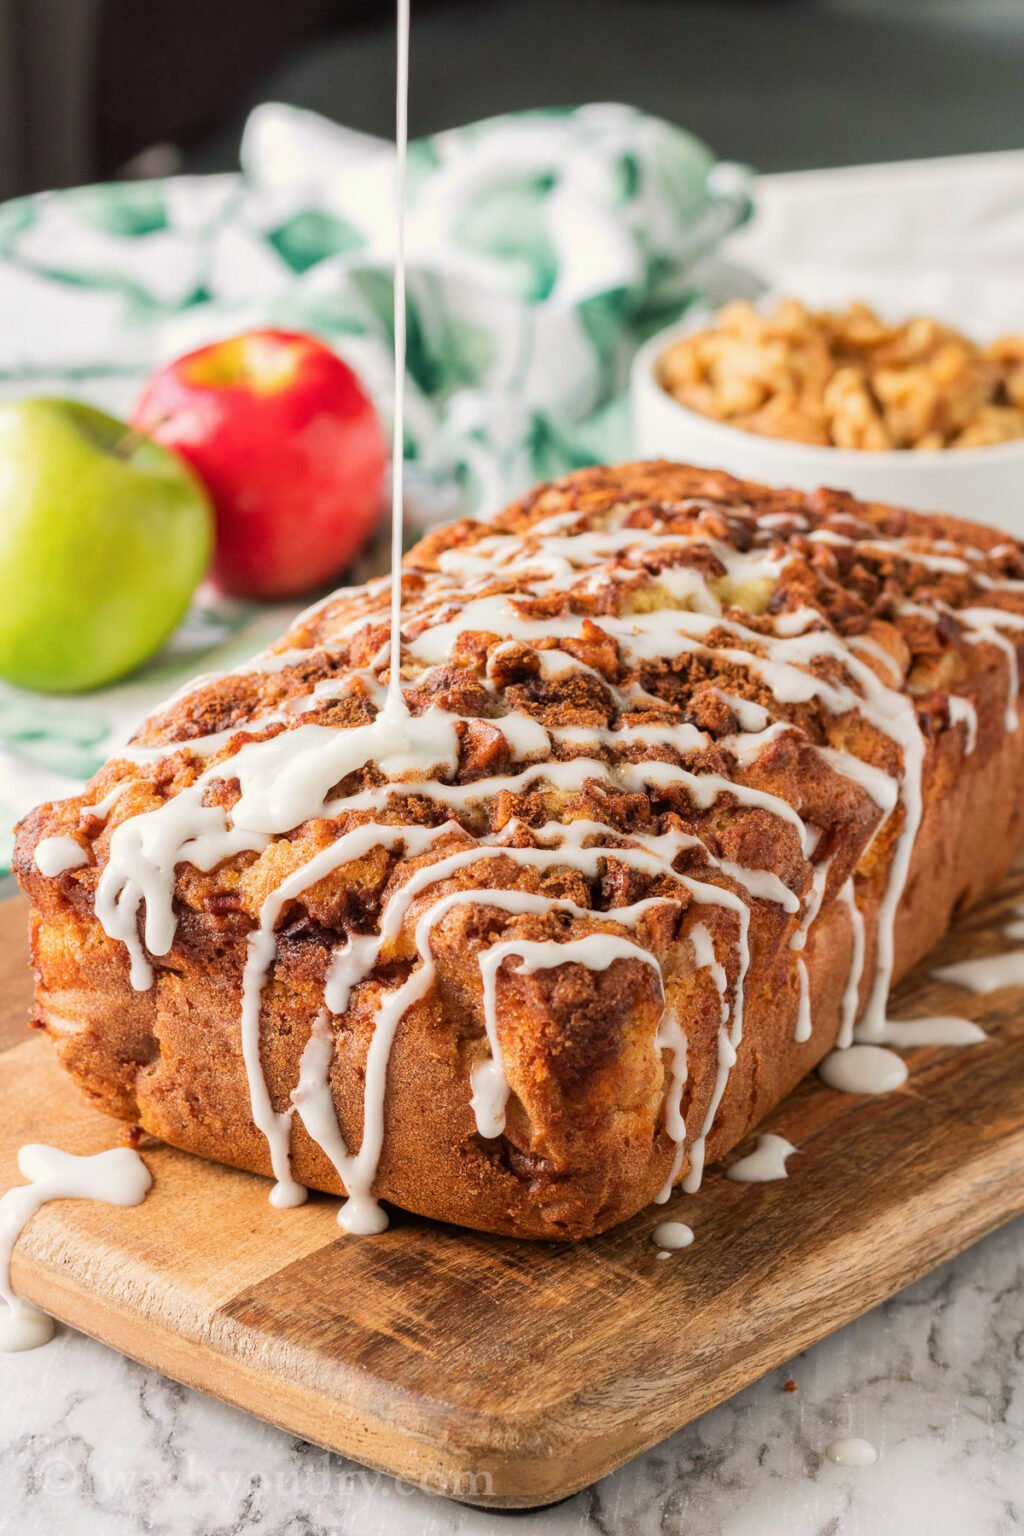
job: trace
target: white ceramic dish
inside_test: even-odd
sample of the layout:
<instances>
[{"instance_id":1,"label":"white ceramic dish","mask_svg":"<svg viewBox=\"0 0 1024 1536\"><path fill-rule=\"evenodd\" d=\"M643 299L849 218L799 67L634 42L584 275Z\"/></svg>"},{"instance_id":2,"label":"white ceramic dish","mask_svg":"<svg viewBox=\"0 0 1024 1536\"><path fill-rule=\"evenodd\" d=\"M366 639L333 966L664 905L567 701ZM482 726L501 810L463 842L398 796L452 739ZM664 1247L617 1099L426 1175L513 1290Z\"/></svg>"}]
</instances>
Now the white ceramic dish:
<instances>
[{"instance_id":1,"label":"white ceramic dish","mask_svg":"<svg viewBox=\"0 0 1024 1536\"><path fill-rule=\"evenodd\" d=\"M941 511L1002 528L1018 537L1024 537L1024 441L963 450L869 452L814 446L759 436L705 417L679 404L657 381L656 364L664 352L676 339L708 322L692 318L657 334L638 351L632 367L631 402L634 449L638 457L669 459L717 469L774 486L791 486L806 492L824 486L849 491L861 498L924 511Z\"/></svg>"}]
</instances>

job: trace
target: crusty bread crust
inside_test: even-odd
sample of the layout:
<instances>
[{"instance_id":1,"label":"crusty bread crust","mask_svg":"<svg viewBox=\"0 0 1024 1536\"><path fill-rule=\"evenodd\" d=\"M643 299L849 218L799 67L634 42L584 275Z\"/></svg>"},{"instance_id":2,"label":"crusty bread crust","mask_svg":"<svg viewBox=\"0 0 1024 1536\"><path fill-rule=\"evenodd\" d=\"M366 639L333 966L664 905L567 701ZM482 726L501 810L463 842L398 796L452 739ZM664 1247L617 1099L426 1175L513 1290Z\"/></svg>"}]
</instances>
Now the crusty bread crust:
<instances>
[{"instance_id":1,"label":"crusty bread crust","mask_svg":"<svg viewBox=\"0 0 1024 1536\"><path fill-rule=\"evenodd\" d=\"M731 1149L836 1043L854 948L849 908L838 896L853 873L868 944L860 997L870 990L879 915L904 811L884 817L869 793L816 751L826 744L899 776L900 750L861 717L824 712L815 699L781 704L757 677L715 650L742 649L734 634L710 634L700 651L633 662L609 631L610 616L649 611L664 600L664 570L709 566L704 544L647 563L586 603L560 595L521 599L532 618L579 617L579 634L556 647L583 667L552 675L537 667L537 645L478 630L459 635L442 664L402 666L412 712L436 703L465 719L456 784L515 773L507 742L486 724L497 699L554 728L692 723L708 734L709 746L685 764L779 796L816 832L809 853L787 821L724 795L701 807L670 785L641 792L594 782L555 795L543 782L504 788L458 816L471 840L508 829L512 846L531 847L531 828L585 817L611 827L620 840L692 831L723 866L678 862L748 901L751 911L744 1036L706 1142L709 1163ZM377 1194L411 1211L483 1230L536 1238L583 1238L625 1219L657 1196L678 1159L664 1117L669 1057L652 1046L663 1008L655 970L628 957L595 971L576 964L499 972L499 1027L511 1097L503 1136L481 1136L469 1100L470 1067L486 1056L479 955L499 938L541 941L616 931L614 908L679 889L609 859L597 877L492 858L468 863L413 903L395 943L334 1018L330 1082L341 1131L350 1148L361 1144L366 1054L380 1000L419 963L412 933L425 905L454 890L517 889L571 902L587 916L453 904L432 932L435 983L401 1018L390 1057ZM993 582L1024 577L1021 547L987 528L861 505L833 492L809 497L742 484L722 475L661 464L586 471L536 491L488 525L459 524L431 535L407 558L406 641L439 622L429 604L447 551L465 552L496 531L523 537L533 524L573 511L594 528L612 511L624 530L670 526L738 547L765 517L790 554L761 612L748 593L722 615L766 637L781 614L815 607L838 635L866 638L863 660L914 698L924 740L923 814L895 923L895 976L902 975L1007 868L1022 841L1024 730L1008 727L1006 647L966 633L945 611L1024 607L1016 587L976 589L975 568ZM344 594L300 619L276 651L304 653L294 664L212 680L150 720L136 740L164 750L143 763L115 760L75 799L39 808L19 828L16 869L31 901L38 1013L65 1067L95 1105L181 1148L263 1174L271 1172L266 1142L254 1124L238 1026L246 944L262 902L286 874L353 824L352 813L318 820L204 872L179 864L175 892L177 934L148 991L133 990L125 948L95 917L95 892L115 827L172 799L210 763L188 752L188 739L236 733L329 676L370 669L386 635L386 589ZM333 953L349 933L372 932L389 893L463 840L410 857L378 847L315 885L284 909L260 1020L263 1067L275 1109L287 1110ZM688 1036L688 1076L681 1101L690 1149L715 1090L722 998L709 969L693 965L693 925L703 923L735 988L735 919L726 908L676 901L643 914L634 937L659 959L667 1002ZM820 911L807 929L806 958L813 1033L796 1042L799 980L791 942L800 917L745 891L723 867L769 870L806 906L816 867L827 861ZM741 767L729 753L737 716L722 694L761 706L788 725ZM339 1174L295 1116L291 1165L302 1184L341 1194ZM89 863L46 878L33 861L39 840L69 834L89 851ZM372 702L358 689L295 716L344 728L372 718ZM681 760L671 748L603 743L608 764ZM376 821L396 819L381 774L370 764L344 790L380 790ZM400 818L437 826L448 815L424 799L403 799ZM971 572L939 568L954 543L973 548ZM950 694L971 700L977 732L950 714ZM228 777L209 791L232 805L239 787ZM560 737L551 758L569 760L581 750ZM117 783L127 786L107 813L94 810ZM915 565L912 551L938 551L938 565ZM913 548L870 550L872 539Z\"/></svg>"}]
</instances>

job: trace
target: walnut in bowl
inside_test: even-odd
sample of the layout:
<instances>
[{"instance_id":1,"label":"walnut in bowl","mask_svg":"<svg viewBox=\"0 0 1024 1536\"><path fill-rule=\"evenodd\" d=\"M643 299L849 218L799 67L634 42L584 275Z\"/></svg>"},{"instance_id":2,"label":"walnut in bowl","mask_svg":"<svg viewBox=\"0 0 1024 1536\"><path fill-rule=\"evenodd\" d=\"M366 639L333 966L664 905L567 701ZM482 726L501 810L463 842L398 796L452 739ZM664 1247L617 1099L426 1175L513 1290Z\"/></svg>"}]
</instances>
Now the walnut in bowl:
<instances>
[{"instance_id":1,"label":"walnut in bowl","mask_svg":"<svg viewBox=\"0 0 1024 1536\"><path fill-rule=\"evenodd\" d=\"M827 483L869 499L997 521L1024 533L1024 332L980 345L943 320L923 315L892 324L860 302L839 311L811 311L795 299L783 299L767 310L736 301L703 321L692 320L652 339L635 359L632 390L635 447L643 455L659 454L807 490Z\"/></svg>"},{"instance_id":2,"label":"walnut in bowl","mask_svg":"<svg viewBox=\"0 0 1024 1536\"><path fill-rule=\"evenodd\" d=\"M1024 438L1024 335L1009 335L984 348L934 317L920 316L892 325L866 305L855 301L842 311L811 312L795 299L785 299L768 315L743 300L724 306L708 328L679 337L659 358L658 375L663 387L683 406L754 433L823 446L876 451L979 447Z\"/></svg>"}]
</instances>

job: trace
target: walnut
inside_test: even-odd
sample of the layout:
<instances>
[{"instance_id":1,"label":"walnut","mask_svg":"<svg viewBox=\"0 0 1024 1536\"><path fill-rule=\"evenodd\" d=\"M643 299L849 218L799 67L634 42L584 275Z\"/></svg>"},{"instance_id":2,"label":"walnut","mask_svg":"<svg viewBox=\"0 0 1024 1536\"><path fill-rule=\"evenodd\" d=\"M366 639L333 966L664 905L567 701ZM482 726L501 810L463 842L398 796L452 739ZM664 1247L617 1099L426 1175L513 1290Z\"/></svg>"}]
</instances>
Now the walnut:
<instances>
[{"instance_id":1,"label":"walnut","mask_svg":"<svg viewBox=\"0 0 1024 1536\"><path fill-rule=\"evenodd\" d=\"M723 306L710 329L681 338L659 359L658 376L664 388L688 408L755 434L817 445L872 450L903 449L921 451L986 445L1024 437L1024 336L1006 336L983 348L931 316L917 316L895 325L883 321L866 304L854 303L841 312L811 312L795 299L785 299L767 316L743 300Z\"/></svg>"}]
</instances>

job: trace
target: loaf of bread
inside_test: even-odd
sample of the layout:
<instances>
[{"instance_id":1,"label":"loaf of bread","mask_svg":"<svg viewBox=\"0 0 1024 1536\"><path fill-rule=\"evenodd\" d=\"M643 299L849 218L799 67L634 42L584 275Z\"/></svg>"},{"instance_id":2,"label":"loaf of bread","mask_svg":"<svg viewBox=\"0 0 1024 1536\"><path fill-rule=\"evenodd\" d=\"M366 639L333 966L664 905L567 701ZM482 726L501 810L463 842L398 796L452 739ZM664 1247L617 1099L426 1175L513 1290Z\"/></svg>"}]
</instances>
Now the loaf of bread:
<instances>
[{"instance_id":1,"label":"loaf of bread","mask_svg":"<svg viewBox=\"0 0 1024 1536\"><path fill-rule=\"evenodd\" d=\"M1007 867L1021 841L1023 739L1017 716L1018 648L1024 626L1024 548L988 528L861 504L840 493L778 491L666 463L590 469L536 490L489 523L460 522L430 534L405 561L400 691L390 691L389 578L337 593L301 616L278 645L243 668L198 680L154 716L78 797L38 808L19 827L16 870L31 900L38 1015L66 1069L96 1106L178 1147L274 1178L275 1203L297 1203L308 1187L348 1195L341 1219L350 1230L373 1231L386 1221L376 1200L473 1228L531 1238L582 1238L620 1222L682 1181L688 1189L838 1043L883 1024L888 988Z\"/></svg>"}]
</instances>

